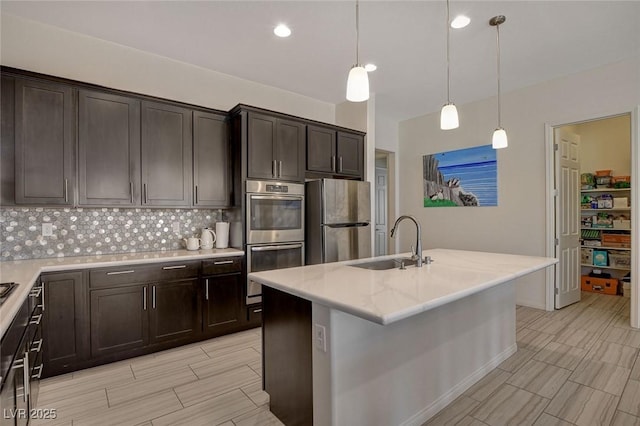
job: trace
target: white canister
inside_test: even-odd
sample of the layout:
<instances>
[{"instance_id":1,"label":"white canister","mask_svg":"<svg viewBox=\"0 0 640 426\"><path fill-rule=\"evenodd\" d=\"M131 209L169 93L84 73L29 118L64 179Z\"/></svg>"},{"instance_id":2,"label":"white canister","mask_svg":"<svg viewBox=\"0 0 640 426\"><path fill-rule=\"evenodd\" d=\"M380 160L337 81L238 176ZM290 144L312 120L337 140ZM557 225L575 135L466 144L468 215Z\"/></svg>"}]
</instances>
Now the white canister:
<instances>
[{"instance_id":1,"label":"white canister","mask_svg":"<svg viewBox=\"0 0 640 426\"><path fill-rule=\"evenodd\" d=\"M215 247L218 248L229 248L229 222L216 222L215 227L215 232L216 236Z\"/></svg>"}]
</instances>

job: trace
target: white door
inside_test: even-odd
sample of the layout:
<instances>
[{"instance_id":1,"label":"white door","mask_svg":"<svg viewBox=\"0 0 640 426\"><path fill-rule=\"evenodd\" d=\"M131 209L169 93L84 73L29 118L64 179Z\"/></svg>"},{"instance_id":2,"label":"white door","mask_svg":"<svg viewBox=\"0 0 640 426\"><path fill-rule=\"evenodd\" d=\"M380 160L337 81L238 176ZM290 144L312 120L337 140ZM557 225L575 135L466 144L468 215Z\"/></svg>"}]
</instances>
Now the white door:
<instances>
[{"instance_id":1,"label":"white door","mask_svg":"<svg viewBox=\"0 0 640 426\"><path fill-rule=\"evenodd\" d=\"M376 193L375 202L375 256L387 255L387 185L388 173L387 169L376 167L375 172L375 189Z\"/></svg>"},{"instance_id":2,"label":"white door","mask_svg":"<svg viewBox=\"0 0 640 426\"><path fill-rule=\"evenodd\" d=\"M556 192L556 236L557 240L556 253L559 262L556 267L555 286L555 308L559 309L579 301L581 296L580 283L580 217L580 174L579 151L580 136L558 127L555 131Z\"/></svg>"}]
</instances>

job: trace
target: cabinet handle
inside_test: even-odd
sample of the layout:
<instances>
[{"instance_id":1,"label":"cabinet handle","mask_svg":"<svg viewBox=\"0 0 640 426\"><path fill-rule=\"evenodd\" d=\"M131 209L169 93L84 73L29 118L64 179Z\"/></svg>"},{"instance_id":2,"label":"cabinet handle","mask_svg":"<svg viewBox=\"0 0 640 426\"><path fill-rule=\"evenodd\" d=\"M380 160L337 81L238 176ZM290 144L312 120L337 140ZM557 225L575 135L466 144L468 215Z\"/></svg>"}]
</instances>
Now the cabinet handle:
<instances>
[{"instance_id":1,"label":"cabinet handle","mask_svg":"<svg viewBox=\"0 0 640 426\"><path fill-rule=\"evenodd\" d=\"M132 205L134 202L134 196L133 192L134 192L133 182L130 181L130 201Z\"/></svg>"},{"instance_id":2,"label":"cabinet handle","mask_svg":"<svg viewBox=\"0 0 640 426\"><path fill-rule=\"evenodd\" d=\"M152 288L152 308L155 309L156 309L156 285L153 285Z\"/></svg>"},{"instance_id":3,"label":"cabinet handle","mask_svg":"<svg viewBox=\"0 0 640 426\"><path fill-rule=\"evenodd\" d=\"M205 279L205 300L209 300L209 280L207 279Z\"/></svg>"},{"instance_id":4,"label":"cabinet handle","mask_svg":"<svg viewBox=\"0 0 640 426\"><path fill-rule=\"evenodd\" d=\"M143 310L147 310L147 286L143 287Z\"/></svg>"},{"instance_id":5,"label":"cabinet handle","mask_svg":"<svg viewBox=\"0 0 640 426\"><path fill-rule=\"evenodd\" d=\"M331 158L332 165L331 166L332 171L335 172L336 170L336 158L337 157L333 156Z\"/></svg>"},{"instance_id":6,"label":"cabinet handle","mask_svg":"<svg viewBox=\"0 0 640 426\"><path fill-rule=\"evenodd\" d=\"M43 287L41 286L34 288L30 291L29 296L34 298L38 298L41 294L43 290Z\"/></svg>"},{"instance_id":7,"label":"cabinet handle","mask_svg":"<svg viewBox=\"0 0 640 426\"><path fill-rule=\"evenodd\" d=\"M216 265L233 264L235 262L232 260L228 260L224 261L216 261L215 260L214 265Z\"/></svg>"},{"instance_id":8,"label":"cabinet handle","mask_svg":"<svg viewBox=\"0 0 640 426\"><path fill-rule=\"evenodd\" d=\"M117 275L134 273L136 271L134 270L125 270L121 271L117 271L107 272L106 275Z\"/></svg>"},{"instance_id":9,"label":"cabinet handle","mask_svg":"<svg viewBox=\"0 0 640 426\"><path fill-rule=\"evenodd\" d=\"M262 311L262 309L257 309L253 310L253 313L261 313Z\"/></svg>"},{"instance_id":10,"label":"cabinet handle","mask_svg":"<svg viewBox=\"0 0 640 426\"><path fill-rule=\"evenodd\" d=\"M281 159L278 163L278 177L281 177L282 175L282 163Z\"/></svg>"},{"instance_id":11,"label":"cabinet handle","mask_svg":"<svg viewBox=\"0 0 640 426\"><path fill-rule=\"evenodd\" d=\"M199 186L195 185L195 200L194 204L198 204L198 187Z\"/></svg>"},{"instance_id":12,"label":"cabinet handle","mask_svg":"<svg viewBox=\"0 0 640 426\"><path fill-rule=\"evenodd\" d=\"M43 342L43 338L42 338L37 341L32 343L31 351L36 352L36 353L41 351L42 346ZM37 349L33 347L37 345Z\"/></svg>"},{"instance_id":13,"label":"cabinet handle","mask_svg":"<svg viewBox=\"0 0 640 426\"><path fill-rule=\"evenodd\" d=\"M43 364L40 364L40 365L34 368L34 372L37 368L38 372L38 373L31 376L32 379L37 379L38 381L41 377L43 368Z\"/></svg>"},{"instance_id":14,"label":"cabinet handle","mask_svg":"<svg viewBox=\"0 0 640 426\"><path fill-rule=\"evenodd\" d=\"M339 158L339 172L343 172L343 158L341 155Z\"/></svg>"},{"instance_id":15,"label":"cabinet handle","mask_svg":"<svg viewBox=\"0 0 640 426\"><path fill-rule=\"evenodd\" d=\"M65 203L68 202L68 179L64 179L64 199Z\"/></svg>"},{"instance_id":16,"label":"cabinet handle","mask_svg":"<svg viewBox=\"0 0 640 426\"><path fill-rule=\"evenodd\" d=\"M182 269L186 268L186 265L179 265L175 266L166 266L161 269L166 270Z\"/></svg>"},{"instance_id":17,"label":"cabinet handle","mask_svg":"<svg viewBox=\"0 0 640 426\"><path fill-rule=\"evenodd\" d=\"M37 316L33 317L32 318L29 323L31 325L39 325L42 319L43 315L44 314L38 314Z\"/></svg>"},{"instance_id":18,"label":"cabinet handle","mask_svg":"<svg viewBox=\"0 0 640 426\"><path fill-rule=\"evenodd\" d=\"M25 352L24 357L23 371L24 387L24 402L28 402L28 397L30 394L30 384L29 361L29 356L28 352Z\"/></svg>"},{"instance_id":19,"label":"cabinet handle","mask_svg":"<svg viewBox=\"0 0 640 426\"><path fill-rule=\"evenodd\" d=\"M147 204L147 185L145 182L143 185L143 191L144 203Z\"/></svg>"},{"instance_id":20,"label":"cabinet handle","mask_svg":"<svg viewBox=\"0 0 640 426\"><path fill-rule=\"evenodd\" d=\"M272 175L275 179L277 177L276 164L276 160L273 160L272 163Z\"/></svg>"}]
</instances>

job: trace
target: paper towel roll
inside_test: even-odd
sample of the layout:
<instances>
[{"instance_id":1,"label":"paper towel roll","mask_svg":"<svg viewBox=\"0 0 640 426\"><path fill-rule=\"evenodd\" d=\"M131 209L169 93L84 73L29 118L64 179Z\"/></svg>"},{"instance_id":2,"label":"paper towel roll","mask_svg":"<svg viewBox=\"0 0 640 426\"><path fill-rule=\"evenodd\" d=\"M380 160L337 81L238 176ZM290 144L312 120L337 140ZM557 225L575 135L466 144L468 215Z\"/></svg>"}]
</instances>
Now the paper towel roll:
<instances>
[{"instance_id":1,"label":"paper towel roll","mask_svg":"<svg viewBox=\"0 0 640 426\"><path fill-rule=\"evenodd\" d=\"M229 222L217 222L215 225L216 240L215 245L216 248L228 248L229 244Z\"/></svg>"}]
</instances>

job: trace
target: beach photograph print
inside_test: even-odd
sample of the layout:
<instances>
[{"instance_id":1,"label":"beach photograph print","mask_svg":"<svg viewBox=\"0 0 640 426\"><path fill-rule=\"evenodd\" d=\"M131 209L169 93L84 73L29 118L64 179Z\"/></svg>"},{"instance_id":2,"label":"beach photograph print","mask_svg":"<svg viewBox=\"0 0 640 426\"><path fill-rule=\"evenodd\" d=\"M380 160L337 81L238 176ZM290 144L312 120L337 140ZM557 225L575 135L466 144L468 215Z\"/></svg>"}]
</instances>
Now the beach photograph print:
<instances>
[{"instance_id":1,"label":"beach photograph print","mask_svg":"<svg viewBox=\"0 0 640 426\"><path fill-rule=\"evenodd\" d=\"M490 145L474 147L423 156L423 173L424 207L484 206L497 206L497 163L496 150Z\"/></svg>"}]
</instances>

